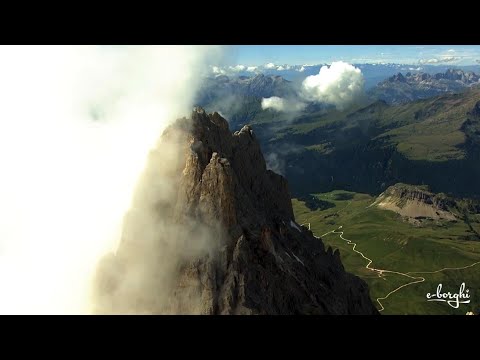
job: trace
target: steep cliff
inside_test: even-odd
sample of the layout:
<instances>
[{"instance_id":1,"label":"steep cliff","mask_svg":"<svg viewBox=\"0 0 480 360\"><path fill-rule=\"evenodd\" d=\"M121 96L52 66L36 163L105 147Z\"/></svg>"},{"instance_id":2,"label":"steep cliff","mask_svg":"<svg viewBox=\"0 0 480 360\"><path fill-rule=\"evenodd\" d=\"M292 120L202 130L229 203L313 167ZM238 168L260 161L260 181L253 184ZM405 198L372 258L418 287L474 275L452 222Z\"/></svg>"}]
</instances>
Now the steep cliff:
<instances>
[{"instance_id":1,"label":"steep cliff","mask_svg":"<svg viewBox=\"0 0 480 360\"><path fill-rule=\"evenodd\" d=\"M321 239L315 238L311 232L295 223L287 182L283 177L267 169L259 144L252 129L248 125L233 134L229 131L228 122L217 113L207 115L202 108L195 108L190 119L181 119L165 130L156 150L152 152L134 198L131 210L125 218L122 240L116 253L106 256L99 265L95 291L96 313L189 314L377 314L365 282L344 270L338 253L324 247ZM172 149L179 149L181 156L174 156Z\"/></svg>"}]
</instances>

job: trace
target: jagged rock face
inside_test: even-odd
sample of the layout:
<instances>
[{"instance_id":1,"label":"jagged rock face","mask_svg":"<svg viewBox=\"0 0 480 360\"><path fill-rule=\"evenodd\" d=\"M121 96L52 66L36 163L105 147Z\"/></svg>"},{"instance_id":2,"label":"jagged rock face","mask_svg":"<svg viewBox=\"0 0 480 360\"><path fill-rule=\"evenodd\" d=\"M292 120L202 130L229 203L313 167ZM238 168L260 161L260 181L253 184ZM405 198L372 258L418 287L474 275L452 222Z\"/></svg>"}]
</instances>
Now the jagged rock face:
<instances>
[{"instance_id":1,"label":"jagged rock face","mask_svg":"<svg viewBox=\"0 0 480 360\"><path fill-rule=\"evenodd\" d=\"M279 218L293 219L293 214L287 184L284 178L266 169L266 165L259 145L250 127L246 126L232 135L229 130L227 121L217 113L209 116L201 110L193 112L192 119L193 125L190 133L186 135L190 144L190 150L187 156L186 165L181 178L176 213L188 213L193 209L198 209L205 220L222 217L223 224L230 228L235 224L246 225L256 221L263 222Z\"/></svg>"},{"instance_id":2,"label":"jagged rock face","mask_svg":"<svg viewBox=\"0 0 480 360\"><path fill-rule=\"evenodd\" d=\"M181 119L164 131L161 143L174 138L185 154L169 172L172 179L171 196L160 199L155 190L163 180L154 172L163 165L158 149L148 162L146 174L152 174L142 184L130 215L126 219L122 241L116 255L107 256L99 266L96 291L97 313L247 314L377 314L365 282L344 270L338 251L334 253L309 231L295 223L287 182L284 178L267 169L259 144L251 127L246 126L233 134L229 132L228 122L218 114L207 114L198 107L192 114L191 120ZM159 233L149 232L150 236L142 234L148 220L169 225L167 229L160 227ZM122 287L128 277L135 286ZM209 246L199 246L200 239L204 239ZM171 228L181 230L177 235ZM136 278L129 275L140 273ZM177 247L179 241L184 247Z\"/></svg>"}]
</instances>

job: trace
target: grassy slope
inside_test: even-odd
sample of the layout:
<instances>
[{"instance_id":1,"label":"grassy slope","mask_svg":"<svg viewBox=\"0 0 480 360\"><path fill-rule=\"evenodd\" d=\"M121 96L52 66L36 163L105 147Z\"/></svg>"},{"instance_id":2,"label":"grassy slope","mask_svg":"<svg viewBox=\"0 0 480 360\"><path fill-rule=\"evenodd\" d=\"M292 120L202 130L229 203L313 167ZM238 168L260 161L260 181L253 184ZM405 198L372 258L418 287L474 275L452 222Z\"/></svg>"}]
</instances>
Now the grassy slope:
<instances>
[{"instance_id":1,"label":"grassy slope","mask_svg":"<svg viewBox=\"0 0 480 360\"><path fill-rule=\"evenodd\" d=\"M345 237L357 243L357 249L373 260L373 267L403 272L414 271L431 271L449 267L461 267L480 260L480 242L457 240L462 236L468 235L468 226L460 221L456 223L447 222L437 223L432 221L420 228L403 221L401 217L395 213L378 209L374 207L367 208L374 200L372 196L341 191L334 191L329 193L315 194L319 199L333 203L334 207L324 210L311 211L300 201L292 199L297 222L301 224L310 222L312 231L319 236L342 225ZM469 310L477 311L480 307L480 264L473 268L457 271L447 271L437 274L425 274L426 282L406 287L382 302L385 307L383 314L464 314ZM397 287L412 280L399 275L387 275L384 281L373 272L364 268L367 263L359 254L352 251L351 246L334 234L323 237L324 244L340 249L343 264L347 270L365 279L369 283L372 300L384 296ZM454 309L443 303L427 302L425 298L426 293L435 291L439 281L443 284L444 290L457 291L461 282L465 282L470 291L472 301L470 305L461 305L459 309Z\"/></svg>"},{"instance_id":2,"label":"grassy slope","mask_svg":"<svg viewBox=\"0 0 480 360\"><path fill-rule=\"evenodd\" d=\"M388 106L380 102L375 103L365 107L356 107L343 111L317 112L298 116L292 121L275 132L273 139L278 140L303 137L311 149L321 150L325 143L329 141L338 142L339 134L358 134L351 129L359 129L364 133L383 142L387 145L395 145L400 152L410 159L415 160L441 161L464 158L465 153L459 146L464 143L466 138L461 126L468 117L467 112L473 108L476 102L480 100L480 89L473 89L461 94L450 94L396 106ZM284 115L273 116L272 112L267 113L258 113L252 124L263 124L283 120ZM329 146L330 152L333 146ZM350 140L355 140L355 136Z\"/></svg>"},{"instance_id":3,"label":"grassy slope","mask_svg":"<svg viewBox=\"0 0 480 360\"><path fill-rule=\"evenodd\" d=\"M433 115L428 115L420 122L411 124L386 132L383 136L390 136L390 142L397 144L397 149L411 159L417 160L442 161L452 159L460 159L464 157L464 151L458 146L464 143L466 138L464 132L461 131L461 127L467 116L467 112L473 108L476 102L480 100L480 93L477 91L471 91L461 95L449 95L422 102L426 104L423 111L431 109Z\"/></svg>"}]
</instances>

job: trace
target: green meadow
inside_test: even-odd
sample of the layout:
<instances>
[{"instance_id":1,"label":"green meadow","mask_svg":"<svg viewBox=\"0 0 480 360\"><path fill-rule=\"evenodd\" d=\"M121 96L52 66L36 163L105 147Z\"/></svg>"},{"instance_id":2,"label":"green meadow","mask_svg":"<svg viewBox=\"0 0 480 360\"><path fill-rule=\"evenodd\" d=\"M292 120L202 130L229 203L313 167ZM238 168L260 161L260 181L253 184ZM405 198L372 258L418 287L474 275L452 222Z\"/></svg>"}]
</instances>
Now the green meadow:
<instances>
[{"instance_id":1,"label":"green meadow","mask_svg":"<svg viewBox=\"0 0 480 360\"><path fill-rule=\"evenodd\" d=\"M316 236L321 236L324 243L334 249L339 249L342 261L346 270L364 279L369 284L371 300L381 309L376 299L381 298L402 285L414 281L408 277L396 274L385 274L381 277L375 272L365 268L368 262L352 249L338 234L332 233L322 236L342 226L343 237L357 244L356 249L374 261L370 267L403 273L418 272L430 272L448 268L456 268L468 266L480 260L480 241L465 240L470 233L468 225L461 220L455 222L447 221L424 220L420 225L414 225L392 211L383 210L371 205L376 199L369 195L337 190L326 193L311 194L313 200L308 202L292 199L296 222L310 228ZM468 311L478 312L480 308L480 264L469 268L460 270L447 270L432 274L410 274L416 277L424 277L426 281L405 287L392 294L386 300L380 300L385 308L381 314L454 314L463 315ZM442 292L457 293L463 281L470 294L470 304L461 304L457 310L442 302L427 302L426 293L435 293L439 282L443 287ZM312 204L316 201L324 205L316 209Z\"/></svg>"}]
</instances>

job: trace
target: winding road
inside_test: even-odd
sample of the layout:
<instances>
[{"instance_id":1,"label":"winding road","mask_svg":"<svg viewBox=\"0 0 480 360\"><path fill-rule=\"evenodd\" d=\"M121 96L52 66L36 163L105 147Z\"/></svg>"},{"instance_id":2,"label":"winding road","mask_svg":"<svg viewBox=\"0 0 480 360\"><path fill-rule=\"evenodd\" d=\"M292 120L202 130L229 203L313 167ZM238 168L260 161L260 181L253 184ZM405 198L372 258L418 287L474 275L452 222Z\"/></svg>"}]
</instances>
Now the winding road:
<instances>
[{"instance_id":1,"label":"winding road","mask_svg":"<svg viewBox=\"0 0 480 360\"><path fill-rule=\"evenodd\" d=\"M376 300L380 306L379 312L383 311L385 308L380 300L386 300L389 296L402 289L411 285L423 282L425 281L425 278L421 276L413 276L410 274L431 274L438 273L451 270L453 271L466 269L480 264L480 260L474 263L463 267L457 267L453 268L449 267L434 271L410 272L405 273L391 270L383 269L378 269L371 266L373 260L364 255L362 252L356 249L357 245L358 244L344 237L344 231L340 231L344 226L340 226L339 228L328 232L320 236L320 238L324 237L330 234L338 234L341 239L347 242L348 245L353 245L352 250L360 255L364 259L368 262L365 268L369 270L377 273L379 277L384 278L384 274L395 274L406 277L413 280L400 286L389 292L389 293L382 297L377 298ZM308 227L310 231L310 223L308 223ZM317 239L318 237L314 235Z\"/></svg>"}]
</instances>

